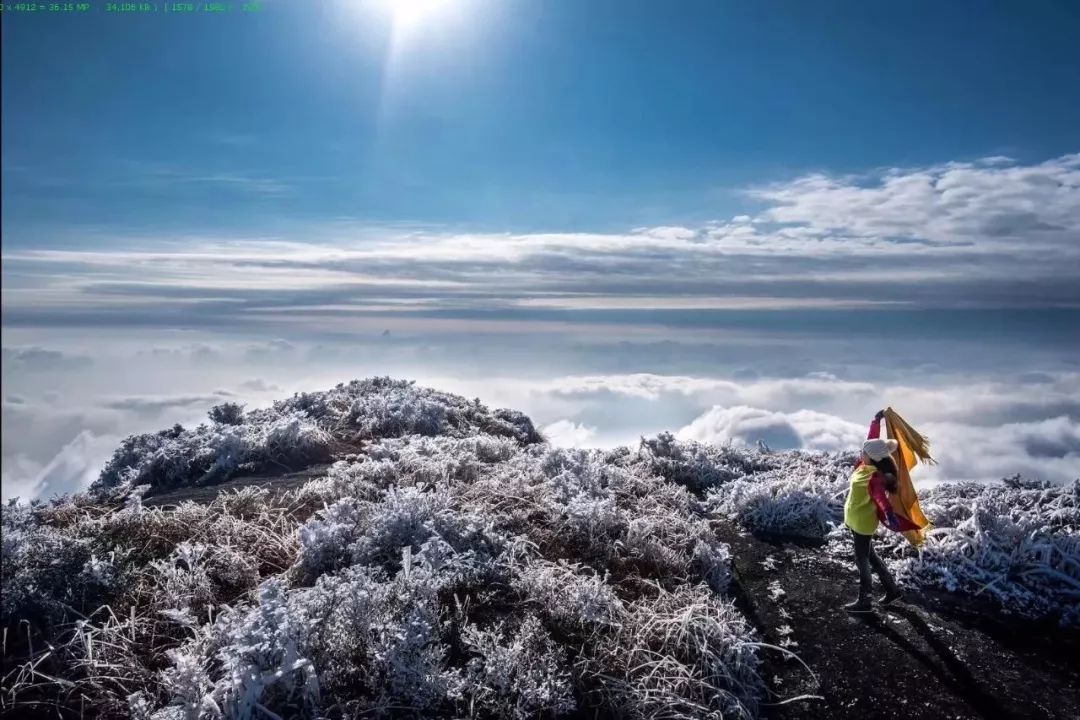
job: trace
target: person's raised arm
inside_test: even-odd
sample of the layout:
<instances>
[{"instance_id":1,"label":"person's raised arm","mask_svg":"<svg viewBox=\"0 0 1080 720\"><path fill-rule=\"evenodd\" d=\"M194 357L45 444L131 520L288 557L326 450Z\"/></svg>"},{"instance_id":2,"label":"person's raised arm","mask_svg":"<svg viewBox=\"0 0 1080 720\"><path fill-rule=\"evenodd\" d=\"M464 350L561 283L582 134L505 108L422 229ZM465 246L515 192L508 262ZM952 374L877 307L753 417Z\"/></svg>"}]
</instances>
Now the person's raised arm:
<instances>
[{"instance_id":1,"label":"person's raised arm","mask_svg":"<svg viewBox=\"0 0 1080 720\"><path fill-rule=\"evenodd\" d=\"M879 410L871 422L868 434L867 439L878 439L880 436L880 422L884 417L884 410Z\"/></svg>"}]
</instances>

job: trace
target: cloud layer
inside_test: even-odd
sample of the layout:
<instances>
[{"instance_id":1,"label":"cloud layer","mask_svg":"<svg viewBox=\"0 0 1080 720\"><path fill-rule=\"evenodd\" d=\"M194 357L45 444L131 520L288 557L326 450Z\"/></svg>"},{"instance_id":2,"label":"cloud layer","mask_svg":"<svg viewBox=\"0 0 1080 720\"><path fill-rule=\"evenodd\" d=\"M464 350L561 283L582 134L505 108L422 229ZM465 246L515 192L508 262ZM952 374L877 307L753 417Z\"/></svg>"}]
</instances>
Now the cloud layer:
<instances>
[{"instance_id":1,"label":"cloud layer","mask_svg":"<svg viewBox=\"0 0 1080 720\"><path fill-rule=\"evenodd\" d=\"M305 230L302 237L257 237L85 238L86 250L34 249L4 254L4 323L10 326L196 327L212 331L292 331L300 324L330 333L373 332L392 327L406 331L565 332L574 324L626 334L629 327L718 322L726 311L790 310L1080 307L1080 291L1072 275L1080 260L1080 153L1029 165L998 158L912 169L891 168L860 176L813 174L743 192L748 201L764 205L760 211L693 227L653 227L622 233L491 234L401 231L325 223Z\"/></svg>"},{"instance_id":2,"label":"cloud layer","mask_svg":"<svg viewBox=\"0 0 1080 720\"><path fill-rule=\"evenodd\" d=\"M201 419L208 407L226 398L258 404L297 390L318 390L355 377L391 374L529 412L556 443L575 446L632 443L641 435L668 429L697 440L833 450L858 442L867 419L883 404L892 404L933 436L942 462L928 477L992 479L1017 472L1060 480L1076 474L1080 383L1080 284L1080 153L1031 164L1000 157L920 168L887 168L860 175L811 174L738 192L749 209L742 214L693 227L645 227L617 233L480 233L369 227L335 221L266 236L168 236L70 228L66 248L7 245L3 265L3 494L63 492L81 487L123 435Z\"/></svg>"}]
</instances>

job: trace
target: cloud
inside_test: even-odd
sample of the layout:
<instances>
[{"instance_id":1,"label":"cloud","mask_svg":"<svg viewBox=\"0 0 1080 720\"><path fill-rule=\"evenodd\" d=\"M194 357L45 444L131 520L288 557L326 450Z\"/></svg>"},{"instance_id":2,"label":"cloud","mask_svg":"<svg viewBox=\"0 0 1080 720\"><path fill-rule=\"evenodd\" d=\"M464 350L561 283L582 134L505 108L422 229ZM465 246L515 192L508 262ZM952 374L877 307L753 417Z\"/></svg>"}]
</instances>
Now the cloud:
<instances>
[{"instance_id":1,"label":"cloud","mask_svg":"<svg viewBox=\"0 0 1080 720\"><path fill-rule=\"evenodd\" d=\"M250 360L256 361L263 360L276 356L291 354L295 349L295 345L287 340L278 338L265 342L253 344L249 345L245 350L245 357Z\"/></svg>"},{"instance_id":2,"label":"cloud","mask_svg":"<svg viewBox=\"0 0 1080 720\"><path fill-rule=\"evenodd\" d=\"M205 421L207 409L229 397L256 407L297 391L322 390L349 379L387 373L481 400L489 405L523 409L556 444L575 447L634 445L640 436L669 430L710 443L763 441L778 449L838 450L858 448L874 411L891 404L931 438L940 467L919 469L918 479L995 479L1018 472L1047 479L1063 479L1076 463L1076 427L1080 419L1080 366L1069 365L1057 350L1039 355L1033 347L1017 346L1013 356L963 350L952 364L948 344L930 340L892 351L883 363L879 346L857 335L847 344L802 339L795 343L644 343L555 341L526 335L514 337L439 336L309 343L291 338L286 345L242 338L211 344L196 333L176 334L174 343L146 342L162 351L152 356L139 352L143 334L111 335L107 344L96 331L87 336L99 345L92 364L43 372L5 367L3 458L5 495L35 487L40 472L83 432L117 443L128 434ZM66 487L93 473L68 460L54 464L49 484ZM265 355L252 378L251 346L284 351ZM57 354L91 356L65 332L71 343ZM604 368L607 372L559 372L561 367ZM620 372L623 367L655 367L664 372ZM213 352L191 354L186 350L203 345Z\"/></svg>"},{"instance_id":3,"label":"cloud","mask_svg":"<svg viewBox=\"0 0 1080 720\"><path fill-rule=\"evenodd\" d=\"M928 424L923 430L935 440L933 450L939 466L926 469L925 476L932 479L963 480L982 480L1017 474L1057 482L1067 482L1080 478L1080 419L1061 416L1029 422L1008 423L992 427L976 427L960 424Z\"/></svg>"},{"instance_id":4,"label":"cloud","mask_svg":"<svg viewBox=\"0 0 1080 720\"><path fill-rule=\"evenodd\" d=\"M239 388L244 391L262 393L281 392L281 388L273 383L269 383L260 378L256 378L240 383Z\"/></svg>"},{"instance_id":5,"label":"cloud","mask_svg":"<svg viewBox=\"0 0 1080 720\"><path fill-rule=\"evenodd\" d=\"M542 427L541 431L551 444L557 447L579 448L592 446L596 437L596 428L587 426L563 419Z\"/></svg>"},{"instance_id":6,"label":"cloud","mask_svg":"<svg viewBox=\"0 0 1080 720\"><path fill-rule=\"evenodd\" d=\"M203 420L209 407L233 395L223 390L187 395L149 395L102 398L86 391L86 386L93 387L93 379L84 371L78 371L84 377L83 387L75 386L69 392L55 393L50 397L27 397L21 403L5 397L2 408L3 435L2 440L3 483L0 489L4 497L31 497L82 490L94 479L123 437L134 433L155 431L177 422L189 424ZM104 372L104 368L95 365L90 371ZM135 376L137 362L132 364L131 375Z\"/></svg>"},{"instance_id":7,"label":"cloud","mask_svg":"<svg viewBox=\"0 0 1080 720\"><path fill-rule=\"evenodd\" d=\"M858 176L812 174L747 190L748 198L765 206L757 213L691 227L665 226L610 233L476 233L325 224L306 228L307 243L243 236L202 237L158 236L135 246L88 237L79 249L24 249L5 253L5 324L22 327L89 326L193 327L289 338L300 326L328 332L402 330L565 332L569 326L603 325L629 335L634 328L716 324L738 311L818 310L823 317L856 309L1080 308L1080 291L1071 273L1080 258L1080 153L1029 165L998 157L909 169L889 168Z\"/></svg>"},{"instance_id":8,"label":"cloud","mask_svg":"<svg viewBox=\"0 0 1080 720\"><path fill-rule=\"evenodd\" d=\"M1022 471L1060 478L1074 455L1072 428L1080 415L1080 335L1069 331L1080 322L1080 154L1029 163L998 157L847 175L814 173L746 190L747 208L724 211L725 220L608 232L493 233L313 221L282 240L282 234L143 234L67 228L64 246L6 247L3 266L4 484L30 482L83 432L107 438L202 418L226 386L243 402L377 374L403 376L531 413L559 443L611 445L663 430L681 429L702 437L826 448L841 447L881 405L892 404L932 436L944 459L937 472L986 478ZM255 176L200 176L164 166L127 169L180 187L229 188L258 196L283 191Z\"/></svg>"},{"instance_id":9,"label":"cloud","mask_svg":"<svg viewBox=\"0 0 1080 720\"><path fill-rule=\"evenodd\" d=\"M45 372L61 370L75 370L87 367L94 361L86 355L70 354L57 350L38 347L3 347L2 352L3 362L5 371L22 371Z\"/></svg>"},{"instance_id":10,"label":"cloud","mask_svg":"<svg viewBox=\"0 0 1080 720\"><path fill-rule=\"evenodd\" d=\"M173 347L157 346L145 349L140 349L136 352L140 355L145 355L155 359L178 359L196 362L216 359L220 356L218 350L206 343L194 343Z\"/></svg>"},{"instance_id":11,"label":"cloud","mask_svg":"<svg viewBox=\"0 0 1080 720\"><path fill-rule=\"evenodd\" d=\"M791 413L775 412L747 406L724 407L716 406L677 432L678 438L719 445L730 443L752 445L760 441L774 449L802 449L818 451L830 451L849 450L860 443L866 432L864 427L827 414L806 410Z\"/></svg>"},{"instance_id":12,"label":"cloud","mask_svg":"<svg viewBox=\"0 0 1080 720\"><path fill-rule=\"evenodd\" d=\"M231 392L223 390L218 390L209 394L191 395L131 396L103 401L102 406L113 410L128 411L147 418L155 418L160 416L163 412L176 409L189 409L194 406L207 409L211 406L225 401L233 396Z\"/></svg>"},{"instance_id":13,"label":"cloud","mask_svg":"<svg viewBox=\"0 0 1080 720\"><path fill-rule=\"evenodd\" d=\"M818 174L753 190L750 195L771 205L761 216L769 221L792 224L813 232L816 237L846 236L894 243L900 241L926 241L928 247L976 248L1002 240L1021 241L1031 250L1076 253L1075 237L1080 230L1080 154L1071 154L1032 165L1015 164L1007 158L993 157L982 162L962 163L955 162L919 169L890 169L864 177L840 177Z\"/></svg>"},{"instance_id":14,"label":"cloud","mask_svg":"<svg viewBox=\"0 0 1080 720\"><path fill-rule=\"evenodd\" d=\"M96 479L101 469L117 445L120 438L113 436L96 436L88 431L83 431L61 448L55 456L37 472L23 480L5 478L4 498L19 497L26 499L73 493L83 490ZM24 468L28 465L24 459L20 461Z\"/></svg>"}]
</instances>

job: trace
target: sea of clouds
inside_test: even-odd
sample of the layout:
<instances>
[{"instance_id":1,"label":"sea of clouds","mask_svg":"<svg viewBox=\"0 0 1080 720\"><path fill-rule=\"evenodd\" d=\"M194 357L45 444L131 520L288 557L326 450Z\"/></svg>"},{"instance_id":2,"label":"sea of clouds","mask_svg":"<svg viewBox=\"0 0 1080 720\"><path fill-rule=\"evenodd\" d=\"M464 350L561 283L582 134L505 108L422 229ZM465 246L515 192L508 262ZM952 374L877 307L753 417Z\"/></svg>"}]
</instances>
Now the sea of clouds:
<instances>
[{"instance_id":1,"label":"sea of clouds","mask_svg":"<svg viewBox=\"0 0 1080 720\"><path fill-rule=\"evenodd\" d=\"M373 375L401 377L529 413L557 445L612 446L667 429L703 442L765 443L772 447L827 451L855 447L875 411L890 404L930 437L941 465L920 470L919 480L996 479L1017 473L1060 482L1080 476L1080 284L1080 154L1032 162L993 157L914 168L883 168L850 175L815 173L733 192L748 212L693 227L663 226L616 232L473 233L440 229L372 228L338 220L242 235L188 234L68 227L56 246L5 239L3 274L3 496L35 496L84 488L123 436L202 419L210 406L227 399L258 405L298 390L323 390L341 381Z\"/></svg>"}]
</instances>

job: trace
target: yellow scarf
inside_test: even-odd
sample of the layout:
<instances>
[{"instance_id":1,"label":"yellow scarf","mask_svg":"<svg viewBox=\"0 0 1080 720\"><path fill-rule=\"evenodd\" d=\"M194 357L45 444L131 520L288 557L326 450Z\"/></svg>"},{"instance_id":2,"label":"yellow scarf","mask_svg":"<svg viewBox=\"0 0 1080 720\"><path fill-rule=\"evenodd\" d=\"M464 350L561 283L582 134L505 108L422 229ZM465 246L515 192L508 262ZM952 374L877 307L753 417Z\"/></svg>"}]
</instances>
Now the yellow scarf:
<instances>
[{"instance_id":1,"label":"yellow scarf","mask_svg":"<svg viewBox=\"0 0 1080 720\"><path fill-rule=\"evenodd\" d=\"M936 464L929 452L929 442L927 438L916 431L889 406L885 411L887 437L898 441L898 492L890 495L890 501L894 512L907 518L921 529L906 531L902 534L912 545L919 546L924 542L925 531L932 526L922 512L910 475L910 470L921 460L929 464Z\"/></svg>"}]
</instances>

